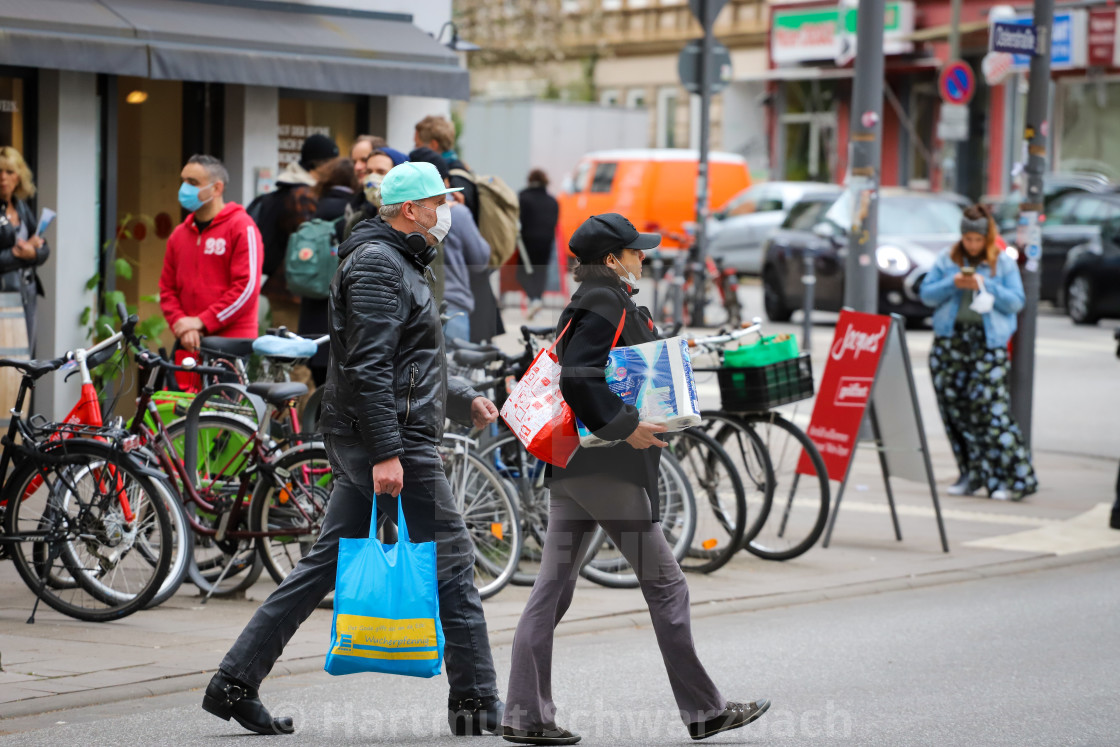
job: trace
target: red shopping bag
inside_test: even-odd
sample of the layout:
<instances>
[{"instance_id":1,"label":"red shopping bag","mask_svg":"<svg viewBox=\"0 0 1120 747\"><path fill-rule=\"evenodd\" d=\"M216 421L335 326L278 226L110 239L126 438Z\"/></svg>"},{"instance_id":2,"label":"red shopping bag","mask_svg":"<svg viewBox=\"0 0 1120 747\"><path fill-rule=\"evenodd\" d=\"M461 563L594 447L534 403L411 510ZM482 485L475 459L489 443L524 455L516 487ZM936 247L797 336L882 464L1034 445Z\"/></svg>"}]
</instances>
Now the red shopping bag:
<instances>
[{"instance_id":1,"label":"red shopping bag","mask_svg":"<svg viewBox=\"0 0 1120 747\"><path fill-rule=\"evenodd\" d=\"M563 399L559 386L561 366L554 350L570 326L570 321L550 347L541 350L511 393L501 410L501 416L530 454L548 463L562 468L566 466L579 444L575 415ZM625 320L625 309L611 346L617 345Z\"/></svg>"}]
</instances>

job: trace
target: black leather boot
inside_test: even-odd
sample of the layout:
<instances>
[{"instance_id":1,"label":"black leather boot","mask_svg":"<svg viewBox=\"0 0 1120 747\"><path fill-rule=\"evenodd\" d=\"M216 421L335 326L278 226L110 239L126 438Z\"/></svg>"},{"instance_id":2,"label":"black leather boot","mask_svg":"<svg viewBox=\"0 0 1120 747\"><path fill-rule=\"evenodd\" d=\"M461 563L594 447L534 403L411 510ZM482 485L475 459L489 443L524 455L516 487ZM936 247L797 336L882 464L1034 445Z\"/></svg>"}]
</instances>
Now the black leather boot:
<instances>
[{"instance_id":1,"label":"black leather boot","mask_svg":"<svg viewBox=\"0 0 1120 747\"><path fill-rule=\"evenodd\" d=\"M202 705L204 710L225 720L232 718L244 728L262 735L289 734L294 732L293 720L289 717L273 718L260 700L257 689L234 679L219 669L206 688Z\"/></svg>"},{"instance_id":2,"label":"black leather boot","mask_svg":"<svg viewBox=\"0 0 1120 747\"><path fill-rule=\"evenodd\" d=\"M499 732L504 712L504 704L496 695L483 698L448 698L448 723L453 734L457 736L480 736L485 732L493 734Z\"/></svg>"}]
</instances>

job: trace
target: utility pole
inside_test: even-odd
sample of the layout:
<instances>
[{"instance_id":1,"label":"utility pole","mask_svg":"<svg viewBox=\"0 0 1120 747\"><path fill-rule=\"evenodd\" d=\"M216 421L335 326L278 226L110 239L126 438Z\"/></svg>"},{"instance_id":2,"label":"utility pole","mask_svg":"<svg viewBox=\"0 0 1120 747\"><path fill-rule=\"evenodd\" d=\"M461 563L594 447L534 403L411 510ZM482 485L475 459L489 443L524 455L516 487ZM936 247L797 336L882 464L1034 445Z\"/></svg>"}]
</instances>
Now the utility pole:
<instances>
[{"instance_id":1,"label":"utility pole","mask_svg":"<svg viewBox=\"0 0 1120 747\"><path fill-rule=\"evenodd\" d=\"M1029 72L1029 87L1024 138L1028 143L1027 184L1025 200L1020 206L1020 226L1025 244L1024 251L1027 258L1023 273L1025 304L1019 318L1019 328L1014 342L1011 379L1012 410L1029 449L1031 443L1036 334L1040 287L1041 228L1038 220L1043 210L1043 176L1046 171L1051 51L1051 36L1054 8L1054 0L1034 0L1033 22L1036 28L1037 38L1035 53L1031 58Z\"/></svg>"},{"instance_id":2,"label":"utility pole","mask_svg":"<svg viewBox=\"0 0 1120 747\"><path fill-rule=\"evenodd\" d=\"M884 69L883 41L884 31L884 0L860 0L857 21L857 50L855 62L851 118L850 171L849 187L853 198L853 215L845 273L844 305L858 311L878 313L878 268L876 260L878 199L881 162L881 129Z\"/></svg>"},{"instance_id":3,"label":"utility pole","mask_svg":"<svg viewBox=\"0 0 1120 747\"><path fill-rule=\"evenodd\" d=\"M956 191L957 187L956 181L959 149L956 141L946 140L942 142L941 159L941 189L945 191ZM951 0L951 15L949 35L949 48L948 61L953 62L960 59L960 22L962 7L962 0Z\"/></svg>"},{"instance_id":4,"label":"utility pole","mask_svg":"<svg viewBox=\"0 0 1120 747\"><path fill-rule=\"evenodd\" d=\"M695 254L693 261L694 304L691 317L694 326L704 326L706 298L704 278L707 239L706 232L709 209L709 159L710 137L710 110L713 80L713 51L714 41L713 28L716 15L724 3L716 0L698 0L700 13L696 13L703 28L701 55L701 101L699 151L697 183Z\"/></svg>"}]
</instances>

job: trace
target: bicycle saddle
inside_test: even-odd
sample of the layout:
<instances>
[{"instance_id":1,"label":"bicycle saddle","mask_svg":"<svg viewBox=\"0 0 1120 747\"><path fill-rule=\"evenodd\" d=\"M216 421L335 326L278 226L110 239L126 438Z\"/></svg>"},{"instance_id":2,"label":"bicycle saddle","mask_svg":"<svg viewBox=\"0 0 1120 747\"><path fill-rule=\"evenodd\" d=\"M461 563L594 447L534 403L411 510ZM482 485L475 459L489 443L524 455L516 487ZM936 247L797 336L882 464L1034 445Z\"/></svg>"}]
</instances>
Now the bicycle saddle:
<instances>
[{"instance_id":1,"label":"bicycle saddle","mask_svg":"<svg viewBox=\"0 0 1120 747\"><path fill-rule=\"evenodd\" d=\"M250 384L247 388L247 392L261 397L270 404L277 406L284 406L290 401L307 394L308 389L306 385L298 382L283 382L275 383L262 382Z\"/></svg>"},{"instance_id":2,"label":"bicycle saddle","mask_svg":"<svg viewBox=\"0 0 1120 747\"><path fill-rule=\"evenodd\" d=\"M229 338L214 336L209 336L201 338L200 348L203 353L240 358L247 358L252 354L254 339L250 338Z\"/></svg>"},{"instance_id":3,"label":"bicycle saddle","mask_svg":"<svg viewBox=\"0 0 1120 747\"><path fill-rule=\"evenodd\" d=\"M37 379L48 373L56 370L62 366L67 361L63 358L51 360L26 360L0 359L0 367L13 367L33 379Z\"/></svg>"},{"instance_id":4,"label":"bicycle saddle","mask_svg":"<svg viewBox=\"0 0 1120 747\"><path fill-rule=\"evenodd\" d=\"M556 327L552 325L522 325L521 330L523 336L546 337L555 335Z\"/></svg>"},{"instance_id":5,"label":"bicycle saddle","mask_svg":"<svg viewBox=\"0 0 1120 747\"><path fill-rule=\"evenodd\" d=\"M300 337L290 338L271 335L267 335L256 339L252 344L253 352L267 357L290 360L309 358L315 355L319 347L311 340Z\"/></svg>"},{"instance_id":6,"label":"bicycle saddle","mask_svg":"<svg viewBox=\"0 0 1120 747\"><path fill-rule=\"evenodd\" d=\"M474 343L468 341L455 338L445 340L446 344L449 349L477 352L485 352L497 350L499 349L492 344Z\"/></svg>"},{"instance_id":7,"label":"bicycle saddle","mask_svg":"<svg viewBox=\"0 0 1120 747\"><path fill-rule=\"evenodd\" d=\"M494 361L500 360L502 356L501 351L497 350L478 351L464 350L455 350L454 357L457 363L470 368L482 368L487 364Z\"/></svg>"}]
</instances>

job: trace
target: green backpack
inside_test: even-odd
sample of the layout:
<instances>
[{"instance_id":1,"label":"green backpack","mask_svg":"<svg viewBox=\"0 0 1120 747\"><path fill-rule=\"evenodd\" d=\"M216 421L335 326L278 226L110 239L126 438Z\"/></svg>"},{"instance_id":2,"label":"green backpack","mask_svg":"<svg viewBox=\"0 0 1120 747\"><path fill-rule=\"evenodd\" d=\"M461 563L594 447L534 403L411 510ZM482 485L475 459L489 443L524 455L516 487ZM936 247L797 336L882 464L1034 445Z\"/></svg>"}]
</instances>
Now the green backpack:
<instances>
[{"instance_id":1,"label":"green backpack","mask_svg":"<svg viewBox=\"0 0 1120 747\"><path fill-rule=\"evenodd\" d=\"M337 254L340 223L344 218L334 221L315 219L304 222L289 238L285 258L285 273L288 289L294 295L321 300L328 296L331 282L339 263Z\"/></svg>"}]
</instances>

